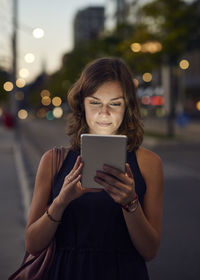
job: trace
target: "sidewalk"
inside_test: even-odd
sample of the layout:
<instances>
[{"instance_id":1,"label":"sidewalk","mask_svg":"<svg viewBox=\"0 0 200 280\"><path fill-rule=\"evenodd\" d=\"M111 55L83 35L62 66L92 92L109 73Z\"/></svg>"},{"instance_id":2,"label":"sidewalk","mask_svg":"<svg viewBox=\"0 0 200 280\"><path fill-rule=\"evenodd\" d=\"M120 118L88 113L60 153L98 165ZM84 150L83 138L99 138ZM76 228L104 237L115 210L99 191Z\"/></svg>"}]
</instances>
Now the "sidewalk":
<instances>
[{"instance_id":1,"label":"sidewalk","mask_svg":"<svg viewBox=\"0 0 200 280\"><path fill-rule=\"evenodd\" d=\"M15 158L16 149L13 131L7 130L0 126L0 193L1 191L0 200L0 222L1 226L0 231L0 238L1 242L0 251L0 280L6 280L10 274L14 272L19 266L23 258L24 252L24 239L25 231L24 233L25 226L24 211L23 207L19 181L18 174L16 167L16 156Z\"/></svg>"}]
</instances>

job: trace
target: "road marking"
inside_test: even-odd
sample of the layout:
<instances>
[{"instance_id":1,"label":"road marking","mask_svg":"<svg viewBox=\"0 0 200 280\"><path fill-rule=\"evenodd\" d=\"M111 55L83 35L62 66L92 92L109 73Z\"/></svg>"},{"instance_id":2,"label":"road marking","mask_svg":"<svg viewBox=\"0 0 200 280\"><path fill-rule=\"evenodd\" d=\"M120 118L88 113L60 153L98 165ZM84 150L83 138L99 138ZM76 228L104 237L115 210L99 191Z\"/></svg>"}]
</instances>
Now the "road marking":
<instances>
[{"instance_id":1,"label":"road marking","mask_svg":"<svg viewBox=\"0 0 200 280\"><path fill-rule=\"evenodd\" d=\"M13 146L15 160L17 172L18 175L20 188L22 196L24 210L24 214L25 220L27 220L29 209L31 201L31 194L28 177L27 177L23 159L22 156L20 147L18 143L14 143Z\"/></svg>"}]
</instances>

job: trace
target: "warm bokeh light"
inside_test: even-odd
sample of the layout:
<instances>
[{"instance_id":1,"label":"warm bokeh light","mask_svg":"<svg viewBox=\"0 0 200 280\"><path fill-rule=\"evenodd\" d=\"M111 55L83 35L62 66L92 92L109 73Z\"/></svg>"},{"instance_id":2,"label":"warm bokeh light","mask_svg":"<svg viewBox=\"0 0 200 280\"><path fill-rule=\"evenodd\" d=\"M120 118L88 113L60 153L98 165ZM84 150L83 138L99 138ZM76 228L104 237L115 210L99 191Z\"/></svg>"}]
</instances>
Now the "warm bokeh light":
<instances>
[{"instance_id":1,"label":"warm bokeh light","mask_svg":"<svg viewBox=\"0 0 200 280\"><path fill-rule=\"evenodd\" d=\"M35 57L34 54L31 53L27 53L24 57L24 58L27 63L33 63L35 61Z\"/></svg>"},{"instance_id":2,"label":"warm bokeh light","mask_svg":"<svg viewBox=\"0 0 200 280\"><path fill-rule=\"evenodd\" d=\"M51 98L47 96L43 96L45 97L42 97L41 103L45 106L47 106L51 104Z\"/></svg>"},{"instance_id":3,"label":"warm bokeh light","mask_svg":"<svg viewBox=\"0 0 200 280\"><path fill-rule=\"evenodd\" d=\"M22 88L26 85L26 81L24 79L20 78L16 80L16 85L18 88Z\"/></svg>"},{"instance_id":4,"label":"warm bokeh light","mask_svg":"<svg viewBox=\"0 0 200 280\"><path fill-rule=\"evenodd\" d=\"M162 50L162 44L158 42L154 41L156 42L147 42L143 44L142 43L141 51L143 52L147 52L154 53L158 52Z\"/></svg>"},{"instance_id":5,"label":"warm bokeh light","mask_svg":"<svg viewBox=\"0 0 200 280\"><path fill-rule=\"evenodd\" d=\"M21 100L25 99L24 98L24 93L21 91L17 91L15 94L15 99L20 101Z\"/></svg>"},{"instance_id":6,"label":"warm bokeh light","mask_svg":"<svg viewBox=\"0 0 200 280\"><path fill-rule=\"evenodd\" d=\"M28 69L24 68L22 68L19 70L19 74L21 78L27 78L29 76L29 72Z\"/></svg>"},{"instance_id":7,"label":"warm bokeh light","mask_svg":"<svg viewBox=\"0 0 200 280\"><path fill-rule=\"evenodd\" d=\"M189 61L185 59L184 59L180 61L179 65L182 70L185 70L189 68Z\"/></svg>"},{"instance_id":8,"label":"warm bokeh light","mask_svg":"<svg viewBox=\"0 0 200 280\"><path fill-rule=\"evenodd\" d=\"M152 79L152 74L147 72L145 73L144 73L142 77L145 82L150 82Z\"/></svg>"},{"instance_id":9,"label":"warm bokeh light","mask_svg":"<svg viewBox=\"0 0 200 280\"><path fill-rule=\"evenodd\" d=\"M54 97L52 100L52 104L55 106L60 106L62 102L61 98L59 97Z\"/></svg>"},{"instance_id":10,"label":"warm bokeh light","mask_svg":"<svg viewBox=\"0 0 200 280\"><path fill-rule=\"evenodd\" d=\"M61 118L63 114L63 109L61 107L57 107L53 109L53 116L56 118Z\"/></svg>"},{"instance_id":11,"label":"warm bokeh light","mask_svg":"<svg viewBox=\"0 0 200 280\"><path fill-rule=\"evenodd\" d=\"M38 39L42 38L44 35L44 30L40 28L35 28L32 33L35 38Z\"/></svg>"},{"instance_id":12,"label":"warm bokeh light","mask_svg":"<svg viewBox=\"0 0 200 280\"><path fill-rule=\"evenodd\" d=\"M4 83L3 86L4 90L7 91L12 91L14 87L12 82L8 81Z\"/></svg>"},{"instance_id":13,"label":"warm bokeh light","mask_svg":"<svg viewBox=\"0 0 200 280\"><path fill-rule=\"evenodd\" d=\"M134 78L133 81L136 88L139 86L139 82L138 79Z\"/></svg>"},{"instance_id":14,"label":"warm bokeh light","mask_svg":"<svg viewBox=\"0 0 200 280\"><path fill-rule=\"evenodd\" d=\"M40 118L45 118L46 117L47 109L48 108L43 107L39 109L37 113L37 117Z\"/></svg>"},{"instance_id":15,"label":"warm bokeh light","mask_svg":"<svg viewBox=\"0 0 200 280\"><path fill-rule=\"evenodd\" d=\"M41 97L46 97L44 96L50 97L50 92L47 90L45 89L40 92Z\"/></svg>"},{"instance_id":16,"label":"warm bokeh light","mask_svg":"<svg viewBox=\"0 0 200 280\"><path fill-rule=\"evenodd\" d=\"M196 104L196 107L199 112L200 110L200 102L199 100Z\"/></svg>"},{"instance_id":17,"label":"warm bokeh light","mask_svg":"<svg viewBox=\"0 0 200 280\"><path fill-rule=\"evenodd\" d=\"M137 43L132 43L131 46L131 50L134 52L140 52L142 47L141 44Z\"/></svg>"},{"instance_id":18,"label":"warm bokeh light","mask_svg":"<svg viewBox=\"0 0 200 280\"><path fill-rule=\"evenodd\" d=\"M0 108L0 118L3 114L3 110L4 109Z\"/></svg>"},{"instance_id":19,"label":"warm bokeh light","mask_svg":"<svg viewBox=\"0 0 200 280\"><path fill-rule=\"evenodd\" d=\"M27 118L28 116L28 112L24 109L22 109L18 111L18 118L23 120Z\"/></svg>"}]
</instances>

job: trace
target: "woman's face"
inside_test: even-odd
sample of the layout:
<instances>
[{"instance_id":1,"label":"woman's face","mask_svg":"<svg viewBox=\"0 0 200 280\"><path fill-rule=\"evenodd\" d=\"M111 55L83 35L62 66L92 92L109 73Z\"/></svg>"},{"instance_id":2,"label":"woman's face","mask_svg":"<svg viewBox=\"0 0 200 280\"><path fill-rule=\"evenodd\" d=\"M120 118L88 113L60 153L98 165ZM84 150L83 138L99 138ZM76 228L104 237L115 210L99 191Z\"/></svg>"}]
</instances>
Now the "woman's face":
<instances>
[{"instance_id":1,"label":"woman's face","mask_svg":"<svg viewBox=\"0 0 200 280\"><path fill-rule=\"evenodd\" d=\"M92 94L91 96L85 97L84 102L85 113L86 121L88 125L90 134L116 134L116 133L122 122L125 110L125 102L123 94L121 87L119 83L115 81L106 82L99 87L97 91Z\"/></svg>"}]
</instances>

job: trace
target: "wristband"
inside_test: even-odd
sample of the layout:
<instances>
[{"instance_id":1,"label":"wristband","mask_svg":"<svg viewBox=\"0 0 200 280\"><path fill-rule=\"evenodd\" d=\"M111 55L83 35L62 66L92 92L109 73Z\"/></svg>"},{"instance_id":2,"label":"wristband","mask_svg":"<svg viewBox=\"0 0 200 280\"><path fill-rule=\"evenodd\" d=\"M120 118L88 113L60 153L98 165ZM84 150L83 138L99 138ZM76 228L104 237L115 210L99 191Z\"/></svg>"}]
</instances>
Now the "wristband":
<instances>
[{"instance_id":1,"label":"wristband","mask_svg":"<svg viewBox=\"0 0 200 280\"><path fill-rule=\"evenodd\" d=\"M54 222L59 223L63 222L60 220L56 220L49 214L48 209L47 207L46 213L49 219Z\"/></svg>"}]
</instances>

